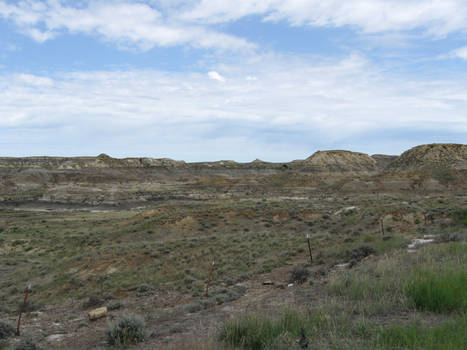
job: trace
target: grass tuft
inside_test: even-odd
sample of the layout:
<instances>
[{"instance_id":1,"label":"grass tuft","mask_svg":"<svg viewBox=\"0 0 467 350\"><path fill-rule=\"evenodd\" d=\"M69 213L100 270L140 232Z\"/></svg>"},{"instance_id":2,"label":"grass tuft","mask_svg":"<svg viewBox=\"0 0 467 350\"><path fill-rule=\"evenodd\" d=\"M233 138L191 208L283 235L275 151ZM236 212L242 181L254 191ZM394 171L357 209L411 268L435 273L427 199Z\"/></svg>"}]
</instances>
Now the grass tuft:
<instances>
[{"instance_id":1,"label":"grass tuft","mask_svg":"<svg viewBox=\"0 0 467 350\"><path fill-rule=\"evenodd\" d=\"M276 339L280 337L284 333L296 331L296 327L302 322L301 316L296 312L291 311L287 311L277 319L265 318L255 314L248 314L240 318L228 321L222 327L219 336L220 340L232 346L255 350L260 350L272 345Z\"/></svg>"},{"instance_id":2,"label":"grass tuft","mask_svg":"<svg viewBox=\"0 0 467 350\"><path fill-rule=\"evenodd\" d=\"M409 282L407 290L408 295L415 304L418 309L436 312L449 312L457 310L467 311L467 276L463 270L459 271L447 271L443 272L429 271L424 271L419 274L419 277Z\"/></svg>"},{"instance_id":3,"label":"grass tuft","mask_svg":"<svg viewBox=\"0 0 467 350\"><path fill-rule=\"evenodd\" d=\"M319 312L315 312L303 313L295 309L289 308L283 311L275 317L264 317L257 313L250 313L225 322L222 326L219 333L219 340L233 347L253 350L283 348L285 342L290 346L296 345L296 340L300 337L302 329L308 337L311 337L312 333L316 331L321 332L330 327L327 317Z\"/></svg>"},{"instance_id":4,"label":"grass tuft","mask_svg":"<svg viewBox=\"0 0 467 350\"><path fill-rule=\"evenodd\" d=\"M376 340L374 348L379 349L396 349L431 350L450 350L467 349L467 317L467 313L453 321L442 324L438 326L426 328L416 324L393 326L384 330L380 330L376 336Z\"/></svg>"}]
</instances>

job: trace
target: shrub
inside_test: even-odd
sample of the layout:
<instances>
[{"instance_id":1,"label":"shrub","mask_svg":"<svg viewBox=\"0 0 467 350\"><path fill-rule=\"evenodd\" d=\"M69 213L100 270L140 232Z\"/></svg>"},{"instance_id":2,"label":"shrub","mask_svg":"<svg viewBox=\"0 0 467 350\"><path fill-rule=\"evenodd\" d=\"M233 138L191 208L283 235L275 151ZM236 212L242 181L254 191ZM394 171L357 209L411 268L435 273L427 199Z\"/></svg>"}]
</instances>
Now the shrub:
<instances>
[{"instance_id":1,"label":"shrub","mask_svg":"<svg viewBox=\"0 0 467 350\"><path fill-rule=\"evenodd\" d=\"M370 255L376 253L375 249L367 245L363 245L361 246L345 253L348 260L354 260L358 262Z\"/></svg>"},{"instance_id":2,"label":"shrub","mask_svg":"<svg viewBox=\"0 0 467 350\"><path fill-rule=\"evenodd\" d=\"M5 322L1 321L0 322L0 340L2 340L6 339L11 336L15 334L15 329L9 324Z\"/></svg>"},{"instance_id":3,"label":"shrub","mask_svg":"<svg viewBox=\"0 0 467 350\"><path fill-rule=\"evenodd\" d=\"M292 282L300 284L305 283L308 278L310 275L310 271L304 267L302 266L295 266L290 272L290 277L289 282L293 283Z\"/></svg>"},{"instance_id":4,"label":"shrub","mask_svg":"<svg viewBox=\"0 0 467 350\"><path fill-rule=\"evenodd\" d=\"M442 235L438 236L436 240L440 243L457 242L462 241L463 236L462 233L456 233L450 232L452 233L443 233Z\"/></svg>"},{"instance_id":5,"label":"shrub","mask_svg":"<svg viewBox=\"0 0 467 350\"><path fill-rule=\"evenodd\" d=\"M119 309L123 307L123 303L119 301L115 301L115 302L110 303L107 307L109 311L115 310Z\"/></svg>"},{"instance_id":6,"label":"shrub","mask_svg":"<svg viewBox=\"0 0 467 350\"><path fill-rule=\"evenodd\" d=\"M13 349L16 350L40 350L41 348L35 344L32 340L27 338L20 341Z\"/></svg>"},{"instance_id":7,"label":"shrub","mask_svg":"<svg viewBox=\"0 0 467 350\"><path fill-rule=\"evenodd\" d=\"M467 227L467 210L458 210L460 211L456 211L452 216L452 217L456 223L463 225Z\"/></svg>"},{"instance_id":8,"label":"shrub","mask_svg":"<svg viewBox=\"0 0 467 350\"><path fill-rule=\"evenodd\" d=\"M145 341L145 331L144 333L145 324L144 320L140 316L127 314L122 316L113 323L108 326L107 333L107 340L109 345L117 345L117 346L134 344Z\"/></svg>"},{"instance_id":9,"label":"shrub","mask_svg":"<svg viewBox=\"0 0 467 350\"><path fill-rule=\"evenodd\" d=\"M137 287L136 291L137 296L141 297L142 296L149 296L154 294L154 288L151 286L146 284L140 285L142 286Z\"/></svg>"},{"instance_id":10,"label":"shrub","mask_svg":"<svg viewBox=\"0 0 467 350\"><path fill-rule=\"evenodd\" d=\"M88 308L99 307L103 305L105 301L103 297L96 295L91 295L86 302L83 303L83 307L86 308Z\"/></svg>"}]
</instances>

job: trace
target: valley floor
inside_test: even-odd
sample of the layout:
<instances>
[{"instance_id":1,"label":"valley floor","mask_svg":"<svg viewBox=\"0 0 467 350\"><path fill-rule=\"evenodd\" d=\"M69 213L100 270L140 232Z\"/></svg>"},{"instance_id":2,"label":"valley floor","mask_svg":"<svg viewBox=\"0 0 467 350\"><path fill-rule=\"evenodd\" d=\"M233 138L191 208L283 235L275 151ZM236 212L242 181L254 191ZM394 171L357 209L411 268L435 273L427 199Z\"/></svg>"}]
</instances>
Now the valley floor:
<instances>
[{"instance_id":1,"label":"valley floor","mask_svg":"<svg viewBox=\"0 0 467 350\"><path fill-rule=\"evenodd\" d=\"M106 210L85 207L67 209L5 205L0 209L0 348L18 347L27 336L42 349L109 349L107 331L110 322L117 321L122 314L137 314L144 319L146 340L131 347L137 349L300 349L300 340L308 342L310 349L459 349L467 347L465 333L457 331L466 326L467 288L466 274L467 198L459 195L392 194L309 197L292 195L233 198L218 196L200 201L174 199L152 203L143 208L121 208ZM2 336L2 326L14 325L27 284L32 284L32 291L22 323L22 337ZM89 322L87 313L100 305L109 308L108 317ZM414 238L426 237L435 241L410 253L407 248ZM205 284L213 260L215 264L209 296L205 296ZM305 234L310 235L313 258L311 263Z\"/></svg>"}]
</instances>

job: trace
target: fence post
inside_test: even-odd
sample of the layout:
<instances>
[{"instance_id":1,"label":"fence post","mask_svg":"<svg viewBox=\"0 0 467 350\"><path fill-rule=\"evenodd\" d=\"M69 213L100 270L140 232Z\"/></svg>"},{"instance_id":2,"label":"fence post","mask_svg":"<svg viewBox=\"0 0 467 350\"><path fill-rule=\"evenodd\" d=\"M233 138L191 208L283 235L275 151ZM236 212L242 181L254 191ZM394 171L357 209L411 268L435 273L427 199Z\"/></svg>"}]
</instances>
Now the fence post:
<instances>
[{"instance_id":1,"label":"fence post","mask_svg":"<svg viewBox=\"0 0 467 350\"><path fill-rule=\"evenodd\" d=\"M313 263L313 261L311 247L309 234L306 235L308 246L310 259L310 263Z\"/></svg>"},{"instance_id":2,"label":"fence post","mask_svg":"<svg viewBox=\"0 0 467 350\"><path fill-rule=\"evenodd\" d=\"M19 336L20 336L20 328L22 315L25 309L27 301L29 294L31 291L31 285L28 285L25 292L25 295L23 303L21 307L18 319L17 326L16 335Z\"/></svg>"},{"instance_id":3,"label":"fence post","mask_svg":"<svg viewBox=\"0 0 467 350\"><path fill-rule=\"evenodd\" d=\"M210 271L209 273L208 280L206 286L205 296L208 297L210 283L211 283L213 271L214 270L215 262L213 261L211 265Z\"/></svg>"}]
</instances>

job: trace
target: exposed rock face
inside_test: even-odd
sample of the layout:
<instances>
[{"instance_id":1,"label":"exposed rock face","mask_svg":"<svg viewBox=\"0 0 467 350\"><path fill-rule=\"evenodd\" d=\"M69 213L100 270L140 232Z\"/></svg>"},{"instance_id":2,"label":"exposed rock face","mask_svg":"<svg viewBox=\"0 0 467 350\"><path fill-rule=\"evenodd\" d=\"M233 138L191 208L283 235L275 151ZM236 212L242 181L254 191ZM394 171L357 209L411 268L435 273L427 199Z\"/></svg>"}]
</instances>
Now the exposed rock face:
<instances>
[{"instance_id":1,"label":"exposed rock face","mask_svg":"<svg viewBox=\"0 0 467 350\"><path fill-rule=\"evenodd\" d=\"M303 164L306 168L320 172L377 172L379 169L377 162L368 155L363 153L339 150L334 150L330 151L318 151L304 161Z\"/></svg>"},{"instance_id":2,"label":"exposed rock face","mask_svg":"<svg viewBox=\"0 0 467 350\"><path fill-rule=\"evenodd\" d=\"M387 167L394 171L429 170L434 170L440 168L446 169L467 170L467 145L459 144L430 144L426 145L417 146L405 152Z\"/></svg>"},{"instance_id":3,"label":"exposed rock face","mask_svg":"<svg viewBox=\"0 0 467 350\"><path fill-rule=\"evenodd\" d=\"M415 147L399 156L375 155L371 157L366 154L347 151L318 151L305 160L298 160L286 163L271 163L258 160L247 163L228 161L187 163L170 159L136 158L117 159L104 154L94 157L48 157L0 158L0 206L6 203L67 203L75 205L82 203L102 203L106 205L129 202L140 203L170 199L204 200L214 193L225 195L240 193L260 195L266 191L280 195L284 189L295 188L300 196L300 188L319 195L323 190L339 193L394 193L412 191L423 193L440 193L447 190L459 193L467 193L467 145L434 144ZM212 192L202 195L205 188Z\"/></svg>"},{"instance_id":4,"label":"exposed rock face","mask_svg":"<svg viewBox=\"0 0 467 350\"><path fill-rule=\"evenodd\" d=\"M14 158L6 157L0 158L0 168L25 169L67 169L74 170L90 168L133 168L156 167L173 167L182 166L186 163L183 161L177 161L166 158L154 159L156 158L131 158L117 159L101 153L98 157L36 157Z\"/></svg>"}]
</instances>

